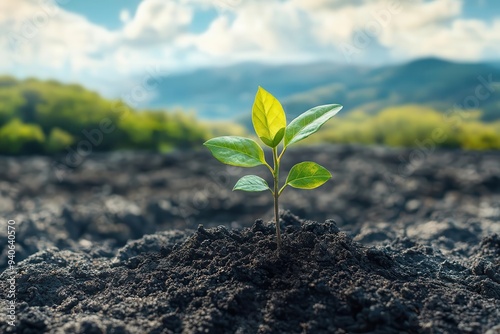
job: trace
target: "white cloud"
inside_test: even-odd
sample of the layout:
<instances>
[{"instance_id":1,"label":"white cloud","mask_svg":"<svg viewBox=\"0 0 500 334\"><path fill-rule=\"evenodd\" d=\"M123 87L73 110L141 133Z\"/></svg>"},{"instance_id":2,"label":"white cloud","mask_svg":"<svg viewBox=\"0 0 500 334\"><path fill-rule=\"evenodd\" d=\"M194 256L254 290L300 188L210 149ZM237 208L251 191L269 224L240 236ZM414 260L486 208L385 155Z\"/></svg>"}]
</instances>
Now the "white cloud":
<instances>
[{"instance_id":1,"label":"white cloud","mask_svg":"<svg viewBox=\"0 0 500 334\"><path fill-rule=\"evenodd\" d=\"M122 9L120 12L120 21L124 23L126 23L130 22L131 16L130 11L126 9Z\"/></svg>"},{"instance_id":2,"label":"white cloud","mask_svg":"<svg viewBox=\"0 0 500 334\"><path fill-rule=\"evenodd\" d=\"M307 26L308 19L301 10L291 5L291 3L269 2L264 6L257 1L245 5L236 9L234 19L231 14L222 15L215 19L207 30L199 35L191 36L190 42L201 51L211 56L227 58L252 60L250 59L281 58L296 54L311 52L304 48L312 37Z\"/></svg>"},{"instance_id":3,"label":"white cloud","mask_svg":"<svg viewBox=\"0 0 500 334\"><path fill-rule=\"evenodd\" d=\"M0 71L19 73L29 75L37 75L51 69L58 70L65 68L69 68L77 81L79 72L96 70L102 67L102 54L113 45L115 39L113 33L101 27L91 23L81 16L67 12L48 2L28 1L17 1L10 0L0 3L0 29L3 33L4 38L0 40L0 55L4 60L0 66Z\"/></svg>"},{"instance_id":4,"label":"white cloud","mask_svg":"<svg viewBox=\"0 0 500 334\"><path fill-rule=\"evenodd\" d=\"M293 3L300 7L311 10L337 10L343 7L348 6L359 6L369 2L364 0L294 0ZM376 2L379 0L373 0L370 2Z\"/></svg>"},{"instance_id":5,"label":"white cloud","mask_svg":"<svg viewBox=\"0 0 500 334\"><path fill-rule=\"evenodd\" d=\"M239 61L257 61L274 62L325 59L340 62L346 61L339 45L347 44L355 47L354 61L373 62L377 60L373 55L376 48L383 51L381 61L389 59L404 60L422 56L438 56L462 60L478 60L492 57L500 52L500 18L491 22L463 18L463 1L457 0L369 0L173 0L143 0L133 15L123 9L120 14L123 27L113 31L93 23L81 16L43 2L32 0L1 0L0 5L0 31L4 37L0 42L0 72L20 75L49 76L68 81L77 81L108 91L151 66L170 68L216 64L221 65ZM219 13L203 31L194 33L192 27L197 25L196 14L211 9ZM368 39L362 47L353 45L362 40L362 33ZM394 3L402 5L395 9Z\"/></svg>"},{"instance_id":6,"label":"white cloud","mask_svg":"<svg viewBox=\"0 0 500 334\"><path fill-rule=\"evenodd\" d=\"M143 0L140 4L134 17L125 27L123 33L126 38L141 43L164 43L172 40L179 36L191 24L193 17L193 11L191 7L174 1L154 0Z\"/></svg>"},{"instance_id":7,"label":"white cloud","mask_svg":"<svg viewBox=\"0 0 500 334\"><path fill-rule=\"evenodd\" d=\"M243 1L229 14L223 14L213 21L205 33L189 37L188 41L200 51L215 59L258 60L273 61L310 59L315 57L335 61L346 61L341 46L346 44L354 47L355 54L352 60L362 62L374 62L372 48L378 47L384 49L387 57L393 59L404 60L422 56L437 56L462 60L480 60L486 50L490 50L500 37L500 31L497 26L474 20L461 18L463 4L461 0L417 0L413 1L397 0L359 0L355 1L337 0L296 0L276 1ZM466 51L459 51L464 44L472 46ZM362 34L365 40L364 44L358 45ZM379 62L388 61L380 58ZM482 29L484 33L476 33Z\"/></svg>"},{"instance_id":8,"label":"white cloud","mask_svg":"<svg viewBox=\"0 0 500 334\"><path fill-rule=\"evenodd\" d=\"M491 24L475 19L465 19L461 17L463 2L455 0L436 0L431 2L412 3L406 6L399 14L394 16L393 22L379 36L380 43L389 49L400 58L405 59L428 56L437 56L456 60L479 61L483 58L485 51L496 45L500 45L500 26L496 23Z\"/></svg>"}]
</instances>

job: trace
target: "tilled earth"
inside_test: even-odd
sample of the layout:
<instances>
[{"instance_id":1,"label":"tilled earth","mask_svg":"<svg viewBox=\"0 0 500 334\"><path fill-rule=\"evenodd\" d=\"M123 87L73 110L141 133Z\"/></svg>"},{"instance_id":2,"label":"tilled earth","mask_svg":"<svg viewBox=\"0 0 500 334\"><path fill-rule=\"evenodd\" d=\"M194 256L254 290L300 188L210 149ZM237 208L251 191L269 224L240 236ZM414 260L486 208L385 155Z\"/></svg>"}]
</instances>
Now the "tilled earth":
<instances>
[{"instance_id":1,"label":"tilled earth","mask_svg":"<svg viewBox=\"0 0 500 334\"><path fill-rule=\"evenodd\" d=\"M279 254L276 249L272 211L270 194L231 193L232 186L246 170L221 165L206 152L190 152L165 155L145 153L118 153L91 156L75 170L65 172L53 159L41 157L0 157L0 210L2 216L0 269L7 266L7 220L12 218L16 222L17 302L16 327L8 326L5 310L0 318L0 332L38 333L500 333L500 152L481 152L406 150L341 146L291 149L283 169L289 170L293 163L305 160L316 161L329 169L335 177L326 185L311 192L288 189L282 195L284 246ZM1 273L0 302L6 308L9 271ZM250 171L268 178L263 168Z\"/></svg>"}]
</instances>

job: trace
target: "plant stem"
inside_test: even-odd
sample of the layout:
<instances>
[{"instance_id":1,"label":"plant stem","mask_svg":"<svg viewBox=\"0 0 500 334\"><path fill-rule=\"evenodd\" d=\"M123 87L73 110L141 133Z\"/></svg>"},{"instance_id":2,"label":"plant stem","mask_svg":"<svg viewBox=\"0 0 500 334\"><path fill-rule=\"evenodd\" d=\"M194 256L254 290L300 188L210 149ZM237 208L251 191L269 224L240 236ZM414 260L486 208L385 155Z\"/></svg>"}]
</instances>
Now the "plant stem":
<instances>
[{"instance_id":1,"label":"plant stem","mask_svg":"<svg viewBox=\"0 0 500 334\"><path fill-rule=\"evenodd\" d=\"M280 193L279 188L279 160L277 152L277 147L273 148L273 153L274 169L273 173L274 181L274 208L275 220L277 240L277 245L278 253L281 249L281 238L279 218L279 197Z\"/></svg>"},{"instance_id":2,"label":"plant stem","mask_svg":"<svg viewBox=\"0 0 500 334\"><path fill-rule=\"evenodd\" d=\"M280 154L278 158L278 160L282 160L281 159L285 152L287 147L285 146L284 146L281 153Z\"/></svg>"}]
</instances>

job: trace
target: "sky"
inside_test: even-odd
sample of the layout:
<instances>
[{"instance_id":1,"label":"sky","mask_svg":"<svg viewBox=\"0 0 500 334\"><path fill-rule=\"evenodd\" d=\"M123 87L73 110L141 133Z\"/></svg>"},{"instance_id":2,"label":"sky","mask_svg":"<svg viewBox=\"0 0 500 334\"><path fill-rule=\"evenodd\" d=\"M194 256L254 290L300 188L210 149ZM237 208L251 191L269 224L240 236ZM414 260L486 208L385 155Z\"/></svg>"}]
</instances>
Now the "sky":
<instances>
[{"instance_id":1,"label":"sky","mask_svg":"<svg viewBox=\"0 0 500 334\"><path fill-rule=\"evenodd\" d=\"M423 57L434 56L457 61L497 61L500 53L500 1L494 0L141 0L0 0L0 74L7 74L22 78L32 76L46 79L51 78L65 82L77 82L111 97L139 79L152 73L173 73L192 70L199 67L222 66L243 62L259 62L275 64L327 61L339 64L357 64L373 66L404 62Z\"/></svg>"}]
</instances>

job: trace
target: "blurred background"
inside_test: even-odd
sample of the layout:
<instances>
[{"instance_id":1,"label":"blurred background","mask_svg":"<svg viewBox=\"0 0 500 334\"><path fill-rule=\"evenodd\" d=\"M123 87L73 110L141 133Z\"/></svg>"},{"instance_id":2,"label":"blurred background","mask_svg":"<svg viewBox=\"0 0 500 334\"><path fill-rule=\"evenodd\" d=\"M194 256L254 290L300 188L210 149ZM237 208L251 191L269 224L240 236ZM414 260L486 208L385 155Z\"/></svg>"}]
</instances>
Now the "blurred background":
<instances>
[{"instance_id":1,"label":"blurred background","mask_svg":"<svg viewBox=\"0 0 500 334\"><path fill-rule=\"evenodd\" d=\"M4 0L0 6L0 59L0 153L5 154L44 154L67 153L70 146L87 139L81 131L97 129L104 118L112 130L89 147L83 144L81 150L104 151L122 149L167 151L180 147L196 147L213 134L242 134L251 130L250 109L259 84L282 100L290 119L318 104L339 103L346 107L316 140L337 143L380 144L394 146L416 146L418 140L432 139L432 131L439 129L440 140L433 140L437 146L471 149L500 149L500 83L500 4L494 0L388 1L293 0L144 0L77 1L73 0Z\"/></svg>"},{"instance_id":2,"label":"blurred background","mask_svg":"<svg viewBox=\"0 0 500 334\"><path fill-rule=\"evenodd\" d=\"M316 160L331 169L335 180L316 193L290 191L283 196L283 207L310 220L332 218L356 235L366 223L391 223L400 228L416 222L454 218L468 230L475 218L486 231L496 227L499 215L500 83L500 2L492 0L355 0L107 0L1 0L0 13L0 213L25 222L20 242L25 256L50 245L66 248L87 246L96 239L116 246L160 229L224 224L230 226L250 225L256 217L271 218L270 195L231 193L232 185L246 171L219 165L200 144L216 135L252 135L250 109L259 84L276 96L284 105L289 120L316 105L332 103L344 104L344 109L304 146L290 151L285 170L300 160Z\"/></svg>"}]
</instances>

